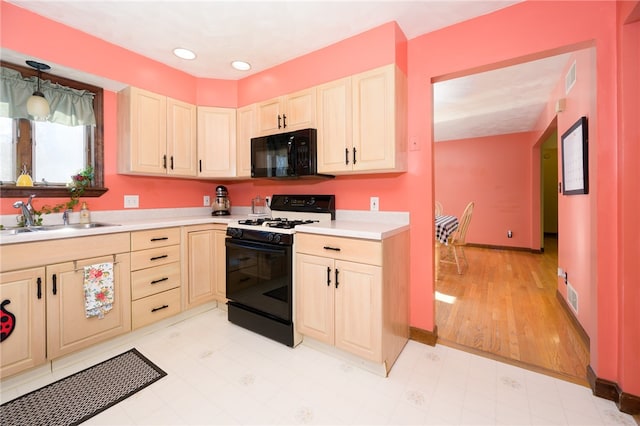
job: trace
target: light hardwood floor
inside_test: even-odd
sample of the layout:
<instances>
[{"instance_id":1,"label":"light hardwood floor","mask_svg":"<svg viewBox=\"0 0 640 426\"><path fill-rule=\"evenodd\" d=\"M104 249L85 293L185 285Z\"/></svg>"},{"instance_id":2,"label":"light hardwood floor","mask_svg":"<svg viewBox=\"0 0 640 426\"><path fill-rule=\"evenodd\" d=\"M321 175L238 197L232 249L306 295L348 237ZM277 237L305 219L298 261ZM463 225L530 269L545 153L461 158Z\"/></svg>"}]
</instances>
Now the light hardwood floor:
<instances>
[{"instance_id":1,"label":"light hardwood floor","mask_svg":"<svg viewBox=\"0 0 640 426\"><path fill-rule=\"evenodd\" d=\"M438 343L456 347L578 383L586 385L586 368L589 362L589 351L556 297L557 277L557 239L548 236L545 240L545 252L541 254L512 250L466 247L465 251L470 267L461 275L457 274L455 264L440 263L439 279L436 283L436 322L438 329Z\"/></svg>"}]
</instances>

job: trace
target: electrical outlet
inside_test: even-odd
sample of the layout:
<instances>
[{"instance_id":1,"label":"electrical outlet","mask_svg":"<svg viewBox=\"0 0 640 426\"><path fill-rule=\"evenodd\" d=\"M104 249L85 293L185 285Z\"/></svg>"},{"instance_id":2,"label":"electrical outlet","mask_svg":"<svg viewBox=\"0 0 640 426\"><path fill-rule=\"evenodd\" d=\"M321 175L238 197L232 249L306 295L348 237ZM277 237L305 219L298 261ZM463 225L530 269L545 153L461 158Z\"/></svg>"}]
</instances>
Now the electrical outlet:
<instances>
[{"instance_id":1,"label":"electrical outlet","mask_svg":"<svg viewBox=\"0 0 640 426\"><path fill-rule=\"evenodd\" d=\"M139 196L137 195L124 195L124 208L138 208L139 206Z\"/></svg>"},{"instance_id":2,"label":"electrical outlet","mask_svg":"<svg viewBox=\"0 0 640 426\"><path fill-rule=\"evenodd\" d=\"M204 195L203 198L203 206L208 207L209 207L211 203L209 195Z\"/></svg>"},{"instance_id":3,"label":"electrical outlet","mask_svg":"<svg viewBox=\"0 0 640 426\"><path fill-rule=\"evenodd\" d=\"M513 236L513 234L511 230L508 230L507 232L507 236L508 238L512 238Z\"/></svg>"},{"instance_id":4,"label":"electrical outlet","mask_svg":"<svg viewBox=\"0 0 640 426\"><path fill-rule=\"evenodd\" d=\"M379 197L371 197L370 200L370 210L373 211L378 211L379 209Z\"/></svg>"}]
</instances>

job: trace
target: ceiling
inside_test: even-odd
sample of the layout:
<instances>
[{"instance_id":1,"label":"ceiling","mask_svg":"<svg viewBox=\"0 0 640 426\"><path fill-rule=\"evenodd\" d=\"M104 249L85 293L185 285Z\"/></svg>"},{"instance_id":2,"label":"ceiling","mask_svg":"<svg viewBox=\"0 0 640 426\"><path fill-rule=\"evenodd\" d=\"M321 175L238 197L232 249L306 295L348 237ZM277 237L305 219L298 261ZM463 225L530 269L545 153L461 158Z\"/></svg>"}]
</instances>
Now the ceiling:
<instances>
[{"instance_id":1,"label":"ceiling","mask_svg":"<svg viewBox=\"0 0 640 426\"><path fill-rule=\"evenodd\" d=\"M47 18L67 25L197 77L237 80L350 37L391 21L396 21L408 39L510 6L520 1L399 0L309 1L178 0L156 1L96 0L89 1L67 0L6 0L8 2ZM557 82L567 58L556 58L504 70L447 81L436 85L435 133L438 140L529 130L548 99L550 90ZM87 76L49 61L54 74L76 79L118 91L123 85L93 76ZM176 58L171 51L178 46L196 51L197 58L192 61ZM4 60L21 63L25 58L23 54L3 49L1 53ZM230 62L238 59L251 63L253 69L244 72L231 69Z\"/></svg>"}]
</instances>

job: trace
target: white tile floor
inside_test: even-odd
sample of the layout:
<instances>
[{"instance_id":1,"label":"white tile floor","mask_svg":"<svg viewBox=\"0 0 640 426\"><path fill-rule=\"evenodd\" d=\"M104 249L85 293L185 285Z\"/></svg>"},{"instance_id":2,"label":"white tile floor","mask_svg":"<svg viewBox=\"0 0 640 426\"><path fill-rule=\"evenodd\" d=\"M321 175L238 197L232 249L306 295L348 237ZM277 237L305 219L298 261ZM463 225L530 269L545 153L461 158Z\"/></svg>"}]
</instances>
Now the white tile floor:
<instances>
[{"instance_id":1,"label":"white tile floor","mask_svg":"<svg viewBox=\"0 0 640 426\"><path fill-rule=\"evenodd\" d=\"M167 372L166 377L88 421L95 425L317 424L442 425L637 425L632 417L620 412L612 402L592 396L588 388L439 345L433 347L410 341L386 379L304 345L292 349L230 324L223 310L213 309L178 323L138 337L125 345L114 345L99 357L106 359L133 346ZM71 370L85 368L100 359L92 359L28 382L10 381L13 385L2 389L2 403L69 374Z\"/></svg>"}]
</instances>

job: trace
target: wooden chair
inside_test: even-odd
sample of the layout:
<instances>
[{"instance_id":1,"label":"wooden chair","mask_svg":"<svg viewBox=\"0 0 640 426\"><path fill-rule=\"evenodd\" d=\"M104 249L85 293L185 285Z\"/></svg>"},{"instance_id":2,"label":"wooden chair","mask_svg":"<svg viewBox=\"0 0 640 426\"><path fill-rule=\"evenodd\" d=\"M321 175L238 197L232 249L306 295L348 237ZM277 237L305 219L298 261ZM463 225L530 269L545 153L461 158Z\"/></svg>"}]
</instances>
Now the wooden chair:
<instances>
[{"instance_id":1,"label":"wooden chair","mask_svg":"<svg viewBox=\"0 0 640 426\"><path fill-rule=\"evenodd\" d=\"M442 204L438 201L435 201L435 216L441 216L443 213L443 208Z\"/></svg>"},{"instance_id":2,"label":"wooden chair","mask_svg":"<svg viewBox=\"0 0 640 426\"><path fill-rule=\"evenodd\" d=\"M461 261L462 259L468 268L468 263L464 251L464 247L466 244L466 235L471 219L474 206L474 202L470 202L466 207L459 221L459 225L457 229L448 240L446 247L449 252L449 256L441 258L441 262L450 263L456 263L458 274L462 274L462 266ZM454 260L450 260L452 256Z\"/></svg>"}]
</instances>

